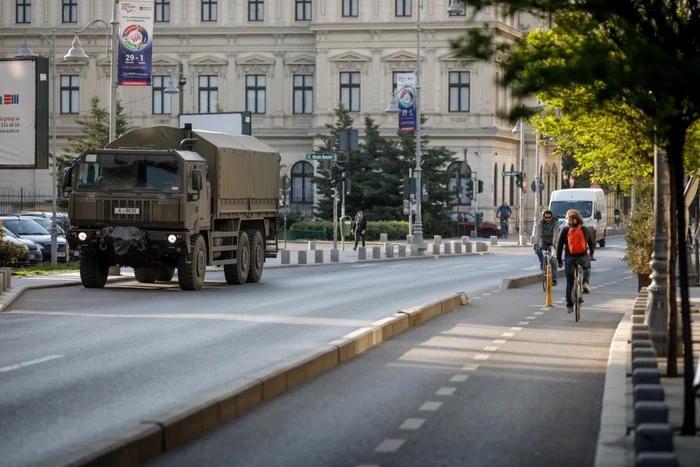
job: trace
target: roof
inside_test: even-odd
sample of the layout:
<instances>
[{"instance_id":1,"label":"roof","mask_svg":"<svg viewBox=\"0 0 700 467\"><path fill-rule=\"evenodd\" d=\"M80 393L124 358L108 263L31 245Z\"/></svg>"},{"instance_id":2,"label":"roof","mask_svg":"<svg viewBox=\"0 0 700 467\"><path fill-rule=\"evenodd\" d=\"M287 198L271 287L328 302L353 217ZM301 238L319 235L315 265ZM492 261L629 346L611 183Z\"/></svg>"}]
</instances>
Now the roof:
<instances>
[{"instance_id":1,"label":"roof","mask_svg":"<svg viewBox=\"0 0 700 467\"><path fill-rule=\"evenodd\" d=\"M260 152L277 153L278 151L253 136L233 134L201 130L193 130L193 133L202 138L221 148L232 148Z\"/></svg>"}]
</instances>

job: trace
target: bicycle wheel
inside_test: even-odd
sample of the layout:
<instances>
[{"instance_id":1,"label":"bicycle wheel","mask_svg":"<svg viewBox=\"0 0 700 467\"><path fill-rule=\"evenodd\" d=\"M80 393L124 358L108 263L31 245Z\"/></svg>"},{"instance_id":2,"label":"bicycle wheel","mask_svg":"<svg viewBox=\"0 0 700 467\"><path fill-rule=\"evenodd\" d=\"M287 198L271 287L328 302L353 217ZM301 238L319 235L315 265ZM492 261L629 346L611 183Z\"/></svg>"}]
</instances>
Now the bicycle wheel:
<instances>
[{"instance_id":1,"label":"bicycle wheel","mask_svg":"<svg viewBox=\"0 0 700 467\"><path fill-rule=\"evenodd\" d=\"M579 273L579 268L577 264L574 272L575 280L575 293L574 302L575 320L577 323L580 319L580 315L582 299L582 288L581 279Z\"/></svg>"},{"instance_id":2,"label":"bicycle wheel","mask_svg":"<svg viewBox=\"0 0 700 467\"><path fill-rule=\"evenodd\" d=\"M543 270L542 273L542 281L543 291L546 292L547 290L547 275L546 270Z\"/></svg>"}]
</instances>

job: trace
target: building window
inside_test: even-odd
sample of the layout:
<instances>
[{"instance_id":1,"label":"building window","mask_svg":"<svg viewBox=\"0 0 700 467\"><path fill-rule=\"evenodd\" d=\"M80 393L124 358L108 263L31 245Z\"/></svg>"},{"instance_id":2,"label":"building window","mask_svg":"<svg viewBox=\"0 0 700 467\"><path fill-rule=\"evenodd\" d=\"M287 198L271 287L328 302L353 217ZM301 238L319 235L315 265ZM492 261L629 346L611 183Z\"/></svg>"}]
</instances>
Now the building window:
<instances>
[{"instance_id":1,"label":"building window","mask_svg":"<svg viewBox=\"0 0 700 467\"><path fill-rule=\"evenodd\" d=\"M79 114L79 76L75 75L66 75L60 77L61 92L60 113L63 114Z\"/></svg>"},{"instance_id":2,"label":"building window","mask_svg":"<svg viewBox=\"0 0 700 467\"><path fill-rule=\"evenodd\" d=\"M294 75L293 80L293 114L311 114L313 111L313 75Z\"/></svg>"},{"instance_id":3,"label":"building window","mask_svg":"<svg viewBox=\"0 0 700 467\"><path fill-rule=\"evenodd\" d=\"M494 180L493 185L493 204L494 206L498 206L498 179L497 181L498 173L498 163L494 164L493 179Z\"/></svg>"},{"instance_id":4,"label":"building window","mask_svg":"<svg viewBox=\"0 0 700 467\"><path fill-rule=\"evenodd\" d=\"M412 16L412 0L395 0L395 16L400 17L408 17Z\"/></svg>"},{"instance_id":5,"label":"building window","mask_svg":"<svg viewBox=\"0 0 700 467\"><path fill-rule=\"evenodd\" d=\"M16 23L20 24L31 23L31 0L16 0Z\"/></svg>"},{"instance_id":6,"label":"building window","mask_svg":"<svg viewBox=\"0 0 700 467\"><path fill-rule=\"evenodd\" d=\"M62 23L77 23L78 20L77 15L78 11L77 0L62 0Z\"/></svg>"},{"instance_id":7,"label":"building window","mask_svg":"<svg viewBox=\"0 0 700 467\"><path fill-rule=\"evenodd\" d=\"M342 9L342 17L358 17L358 0L343 0Z\"/></svg>"},{"instance_id":8,"label":"building window","mask_svg":"<svg viewBox=\"0 0 700 467\"><path fill-rule=\"evenodd\" d=\"M169 76L153 76L152 83L152 114L171 114L171 104L172 100L171 96L163 92L169 81Z\"/></svg>"},{"instance_id":9,"label":"building window","mask_svg":"<svg viewBox=\"0 0 700 467\"><path fill-rule=\"evenodd\" d=\"M296 0L296 12L295 17L296 21L312 21L312 0Z\"/></svg>"},{"instance_id":10,"label":"building window","mask_svg":"<svg viewBox=\"0 0 700 467\"><path fill-rule=\"evenodd\" d=\"M414 73L411 71L394 71L392 74L392 94L394 94L399 90L397 89L398 83L398 76L401 74Z\"/></svg>"},{"instance_id":11,"label":"building window","mask_svg":"<svg viewBox=\"0 0 700 467\"><path fill-rule=\"evenodd\" d=\"M449 72L449 112L469 112L470 84L470 72Z\"/></svg>"},{"instance_id":12,"label":"building window","mask_svg":"<svg viewBox=\"0 0 700 467\"><path fill-rule=\"evenodd\" d=\"M264 21L264 0L249 0L248 3L249 8L248 11L248 21Z\"/></svg>"},{"instance_id":13,"label":"building window","mask_svg":"<svg viewBox=\"0 0 700 467\"><path fill-rule=\"evenodd\" d=\"M354 112L360 112L360 72L340 72L340 99L345 109Z\"/></svg>"},{"instance_id":14,"label":"building window","mask_svg":"<svg viewBox=\"0 0 700 467\"><path fill-rule=\"evenodd\" d=\"M313 204L314 200L313 167L310 162L300 161L293 165L291 172L291 204Z\"/></svg>"},{"instance_id":15,"label":"building window","mask_svg":"<svg viewBox=\"0 0 700 467\"><path fill-rule=\"evenodd\" d=\"M170 10L171 6L170 4L170 0L155 0L155 22L170 22Z\"/></svg>"},{"instance_id":16,"label":"building window","mask_svg":"<svg viewBox=\"0 0 700 467\"><path fill-rule=\"evenodd\" d=\"M264 114L266 111L266 75L246 75L246 110L248 110L255 114Z\"/></svg>"},{"instance_id":17,"label":"building window","mask_svg":"<svg viewBox=\"0 0 700 467\"><path fill-rule=\"evenodd\" d=\"M218 76L212 76L207 75L203 76L199 76L199 113L215 113L218 102L218 88L219 80Z\"/></svg>"},{"instance_id":18,"label":"building window","mask_svg":"<svg viewBox=\"0 0 700 467\"><path fill-rule=\"evenodd\" d=\"M510 195L509 204L510 206L514 206L515 196L515 178L517 177L512 176L510 178L509 176L510 182ZM514 165L511 165L511 169L510 170L511 172L515 171L515 169Z\"/></svg>"},{"instance_id":19,"label":"building window","mask_svg":"<svg viewBox=\"0 0 700 467\"><path fill-rule=\"evenodd\" d=\"M201 5L201 13L203 22L216 22L218 18L218 0L202 0Z\"/></svg>"}]
</instances>

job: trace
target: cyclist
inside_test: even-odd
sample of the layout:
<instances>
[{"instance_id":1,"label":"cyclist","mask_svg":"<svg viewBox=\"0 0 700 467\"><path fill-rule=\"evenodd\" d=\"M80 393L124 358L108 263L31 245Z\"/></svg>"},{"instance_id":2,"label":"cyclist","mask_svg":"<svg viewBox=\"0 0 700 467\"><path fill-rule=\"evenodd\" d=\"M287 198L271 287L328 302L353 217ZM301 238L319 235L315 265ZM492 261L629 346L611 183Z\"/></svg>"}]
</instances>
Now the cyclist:
<instances>
[{"instance_id":1,"label":"cyclist","mask_svg":"<svg viewBox=\"0 0 700 467\"><path fill-rule=\"evenodd\" d=\"M512 214L512 210L506 201L503 201L502 205L498 209L496 214L497 218L501 218L501 227L504 237L504 238L508 238L508 220Z\"/></svg>"},{"instance_id":2,"label":"cyclist","mask_svg":"<svg viewBox=\"0 0 700 467\"><path fill-rule=\"evenodd\" d=\"M532 241L534 250L540 261L540 269L546 268L542 248L549 247L551 252L555 247L559 232L558 219L553 214L551 210L544 211L542 219L537 223ZM552 286L557 286L557 264L553 254L550 256L552 268Z\"/></svg>"},{"instance_id":3,"label":"cyclist","mask_svg":"<svg viewBox=\"0 0 700 467\"><path fill-rule=\"evenodd\" d=\"M564 249L566 250L565 267L566 281L566 295L567 313L573 312L572 290L574 285L574 270L575 264L580 265L583 270L583 293L590 293L589 278L590 280L590 262L594 257L595 244L591 235L584 225L583 219L578 211L573 209L566 212L565 224L560 231L557 243L557 262L559 267L563 266L562 255ZM588 249L590 256L586 253Z\"/></svg>"}]
</instances>

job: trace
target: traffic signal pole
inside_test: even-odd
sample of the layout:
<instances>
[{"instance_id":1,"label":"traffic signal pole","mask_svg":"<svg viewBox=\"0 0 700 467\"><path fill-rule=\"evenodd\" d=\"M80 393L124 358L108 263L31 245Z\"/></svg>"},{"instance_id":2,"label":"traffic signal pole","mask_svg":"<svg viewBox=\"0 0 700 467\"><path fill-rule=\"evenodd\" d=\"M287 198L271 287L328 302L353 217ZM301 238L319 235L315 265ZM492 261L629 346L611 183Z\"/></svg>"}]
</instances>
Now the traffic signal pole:
<instances>
[{"instance_id":1,"label":"traffic signal pole","mask_svg":"<svg viewBox=\"0 0 700 467\"><path fill-rule=\"evenodd\" d=\"M524 227L523 223L524 219L523 200L524 202L523 191L522 189L518 191L518 245L525 245ZM520 143L519 172L524 173L524 153L525 133L524 122L521 117L520 122Z\"/></svg>"}]
</instances>

